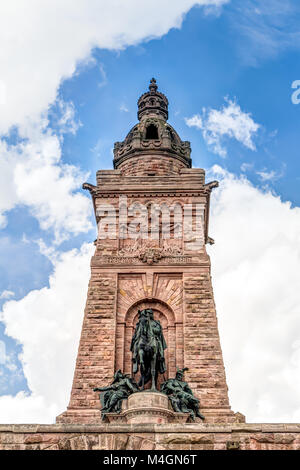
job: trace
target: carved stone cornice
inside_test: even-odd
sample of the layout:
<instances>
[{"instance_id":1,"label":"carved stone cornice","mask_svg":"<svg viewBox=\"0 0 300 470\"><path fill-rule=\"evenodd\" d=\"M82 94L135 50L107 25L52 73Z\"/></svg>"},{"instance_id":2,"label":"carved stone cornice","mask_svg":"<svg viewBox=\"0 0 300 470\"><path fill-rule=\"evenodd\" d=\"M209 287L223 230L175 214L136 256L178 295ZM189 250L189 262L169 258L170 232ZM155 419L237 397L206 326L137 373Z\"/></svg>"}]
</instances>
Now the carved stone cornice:
<instances>
[{"instance_id":1,"label":"carved stone cornice","mask_svg":"<svg viewBox=\"0 0 300 470\"><path fill-rule=\"evenodd\" d=\"M141 193L140 189L135 192L131 188L129 189L123 188L125 189L112 190L111 192L107 190L105 191L99 188L91 191L90 192L94 195L100 198L117 198L120 196L124 195L130 198L140 198L159 197L159 198L176 197L177 198L206 196L207 192L204 188L196 192L191 190L189 191L182 192L182 190L174 191L175 190L166 192L162 188L162 190L153 191L153 187L148 193L145 187Z\"/></svg>"}]
</instances>

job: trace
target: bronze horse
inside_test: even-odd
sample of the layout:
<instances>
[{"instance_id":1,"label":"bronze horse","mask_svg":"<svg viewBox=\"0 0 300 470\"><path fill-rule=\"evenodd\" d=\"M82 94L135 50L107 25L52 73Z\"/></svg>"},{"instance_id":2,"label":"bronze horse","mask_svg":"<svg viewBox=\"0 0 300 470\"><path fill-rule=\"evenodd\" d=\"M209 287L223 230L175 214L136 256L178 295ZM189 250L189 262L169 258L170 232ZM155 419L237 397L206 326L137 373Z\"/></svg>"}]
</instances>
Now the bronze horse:
<instances>
[{"instance_id":1,"label":"bronze horse","mask_svg":"<svg viewBox=\"0 0 300 470\"><path fill-rule=\"evenodd\" d=\"M146 309L141 311L138 311L139 317L131 343L131 350L133 355L132 359L133 365L133 374L136 374L140 370L141 377L138 385L144 390L145 385L151 380L151 391L157 391L157 382L158 374L166 371L164 351L167 347L163 334L160 322L154 319L152 309Z\"/></svg>"}]
</instances>

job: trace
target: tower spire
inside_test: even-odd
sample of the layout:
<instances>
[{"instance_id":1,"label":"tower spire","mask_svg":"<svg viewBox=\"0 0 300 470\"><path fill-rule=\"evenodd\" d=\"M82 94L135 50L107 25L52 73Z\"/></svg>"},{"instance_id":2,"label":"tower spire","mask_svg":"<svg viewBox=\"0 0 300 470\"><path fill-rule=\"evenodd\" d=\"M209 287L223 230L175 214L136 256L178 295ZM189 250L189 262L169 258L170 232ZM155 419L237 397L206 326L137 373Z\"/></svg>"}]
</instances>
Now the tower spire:
<instances>
[{"instance_id":1,"label":"tower spire","mask_svg":"<svg viewBox=\"0 0 300 470\"><path fill-rule=\"evenodd\" d=\"M151 93L155 93L157 91L158 87L156 83L156 79L154 78L153 77L150 81L149 90Z\"/></svg>"},{"instance_id":2,"label":"tower spire","mask_svg":"<svg viewBox=\"0 0 300 470\"><path fill-rule=\"evenodd\" d=\"M158 86L155 78L151 78L149 86L149 90L140 97L138 101L138 118L140 121L143 117L154 116L160 118L166 121L168 118L168 100L166 96L162 93L158 91Z\"/></svg>"}]
</instances>

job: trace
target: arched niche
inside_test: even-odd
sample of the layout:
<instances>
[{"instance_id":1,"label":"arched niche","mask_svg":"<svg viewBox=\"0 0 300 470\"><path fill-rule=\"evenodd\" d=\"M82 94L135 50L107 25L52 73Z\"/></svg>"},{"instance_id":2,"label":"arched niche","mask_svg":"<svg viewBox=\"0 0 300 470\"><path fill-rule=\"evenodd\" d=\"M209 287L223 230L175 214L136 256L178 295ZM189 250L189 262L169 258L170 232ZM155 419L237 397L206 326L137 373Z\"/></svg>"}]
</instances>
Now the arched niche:
<instances>
[{"instance_id":1,"label":"arched niche","mask_svg":"<svg viewBox=\"0 0 300 470\"><path fill-rule=\"evenodd\" d=\"M132 354L130 350L131 342L135 327L138 320L138 310L152 309L155 319L160 321L165 339L168 347L165 351L165 357L167 370L164 377L160 375L158 383L175 376L176 370L176 366L183 367L183 350L182 346L183 334L182 323L176 323L174 313L171 307L160 299L148 298L139 300L130 306L125 315L125 321L117 323L115 366L116 370L120 369L126 373L132 375ZM135 379L139 381L139 374L136 374Z\"/></svg>"}]
</instances>

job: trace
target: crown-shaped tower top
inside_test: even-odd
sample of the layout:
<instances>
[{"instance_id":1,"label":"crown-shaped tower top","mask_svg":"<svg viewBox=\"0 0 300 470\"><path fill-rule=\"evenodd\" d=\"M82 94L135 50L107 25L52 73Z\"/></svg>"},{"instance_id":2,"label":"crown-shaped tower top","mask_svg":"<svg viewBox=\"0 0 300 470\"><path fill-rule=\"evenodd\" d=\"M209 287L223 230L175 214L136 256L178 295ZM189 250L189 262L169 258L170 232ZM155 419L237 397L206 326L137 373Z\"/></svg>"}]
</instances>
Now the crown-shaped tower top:
<instances>
[{"instance_id":1,"label":"crown-shaped tower top","mask_svg":"<svg viewBox=\"0 0 300 470\"><path fill-rule=\"evenodd\" d=\"M168 117L168 100L166 96L160 92L157 91L158 87L156 83L156 79L152 77L149 87L149 91L145 93L139 98L138 103L138 118L140 121L143 117L154 116L162 118L167 121Z\"/></svg>"},{"instance_id":2,"label":"crown-shaped tower top","mask_svg":"<svg viewBox=\"0 0 300 470\"><path fill-rule=\"evenodd\" d=\"M125 138L123 142L115 142L114 149L114 168L122 170L123 174L140 174L141 167L146 174L150 166L157 166L156 175L158 170L164 174L171 174L175 172L174 168L177 164L177 172L182 167L191 168L191 163L190 152L191 154L190 142L181 140L174 128L167 122L168 116L168 100L165 95L157 91L158 87L155 79L151 78L149 90L140 97L138 101L138 116L139 122L133 126Z\"/></svg>"}]
</instances>

